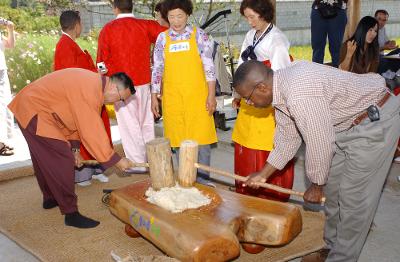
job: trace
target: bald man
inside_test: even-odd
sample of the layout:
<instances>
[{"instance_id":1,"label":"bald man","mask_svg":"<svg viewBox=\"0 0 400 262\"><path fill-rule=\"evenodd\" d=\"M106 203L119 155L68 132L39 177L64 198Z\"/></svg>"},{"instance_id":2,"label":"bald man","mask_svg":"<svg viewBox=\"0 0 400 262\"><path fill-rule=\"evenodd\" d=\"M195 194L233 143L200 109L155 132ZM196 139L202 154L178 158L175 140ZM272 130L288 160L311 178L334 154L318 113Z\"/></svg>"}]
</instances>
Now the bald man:
<instances>
[{"instance_id":1,"label":"bald man","mask_svg":"<svg viewBox=\"0 0 400 262\"><path fill-rule=\"evenodd\" d=\"M19 92L8 106L16 118L28 145L36 178L43 195L43 209L49 209L59 206L61 212L65 217L65 225L81 228L89 228L96 227L99 222L81 215L78 211L77 200L74 184L74 166L78 167L83 166L79 148L81 142L93 157L106 169L114 165L121 170L127 170L130 166L130 161L126 158L121 158L112 148L100 115L103 104L109 104L129 98L135 91L131 80L125 73L117 73L108 78L87 70L76 68L70 68L57 71L44 76L25 87Z\"/></svg>"},{"instance_id":2,"label":"bald man","mask_svg":"<svg viewBox=\"0 0 400 262\"><path fill-rule=\"evenodd\" d=\"M393 96L386 87L384 78L376 74L361 75L343 71L330 67L310 62L300 61L286 68L274 72L257 61L248 61L240 66L235 74L233 85L235 89L248 103L257 107L265 107L271 104L275 107L276 128L274 143L275 147L269 156L266 164L262 171L249 176L245 185L256 188L255 182L264 182L278 169L282 169L295 155L303 140L306 146L305 160L306 174L311 183L304 196L304 201L319 203L321 199L326 194L325 211L327 217L324 233L326 248L303 259L303 261L333 261L357 261L365 241L376 210L383 185L391 164L400 132L400 97Z\"/></svg>"}]
</instances>

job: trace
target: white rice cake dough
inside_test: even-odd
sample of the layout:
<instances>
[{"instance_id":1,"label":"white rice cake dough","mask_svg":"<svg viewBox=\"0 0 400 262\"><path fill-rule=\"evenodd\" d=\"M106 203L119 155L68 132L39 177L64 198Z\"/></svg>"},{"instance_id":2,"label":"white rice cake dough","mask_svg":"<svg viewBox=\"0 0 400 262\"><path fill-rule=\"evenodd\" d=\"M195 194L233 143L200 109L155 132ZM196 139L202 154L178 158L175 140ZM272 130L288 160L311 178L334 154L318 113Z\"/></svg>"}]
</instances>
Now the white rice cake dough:
<instances>
[{"instance_id":1,"label":"white rice cake dough","mask_svg":"<svg viewBox=\"0 0 400 262\"><path fill-rule=\"evenodd\" d=\"M179 213L185 210L190 209L195 209L207 205L211 203L211 199L207 196L203 195L201 191L194 187L189 188L185 188L181 187L178 184L173 187L169 187L163 188L157 192L150 187L145 193L146 198L147 196L147 201L165 209L173 213Z\"/></svg>"}]
</instances>

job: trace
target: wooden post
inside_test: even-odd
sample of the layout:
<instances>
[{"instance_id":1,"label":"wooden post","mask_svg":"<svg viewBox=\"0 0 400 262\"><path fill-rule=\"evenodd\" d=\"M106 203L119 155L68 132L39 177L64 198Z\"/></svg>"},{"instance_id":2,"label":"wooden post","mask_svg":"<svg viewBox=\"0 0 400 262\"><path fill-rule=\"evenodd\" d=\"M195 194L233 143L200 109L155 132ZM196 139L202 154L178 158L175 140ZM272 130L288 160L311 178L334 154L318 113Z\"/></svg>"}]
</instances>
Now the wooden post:
<instances>
[{"instance_id":1,"label":"wooden post","mask_svg":"<svg viewBox=\"0 0 400 262\"><path fill-rule=\"evenodd\" d=\"M168 139L164 138L157 138L146 143L146 148L149 165L149 168L152 186L154 190L159 190L164 187L170 187L175 186L175 180L173 172L172 163L172 157L170 143Z\"/></svg>"},{"instance_id":2,"label":"wooden post","mask_svg":"<svg viewBox=\"0 0 400 262\"><path fill-rule=\"evenodd\" d=\"M198 157L198 142L190 140L186 140L181 143L179 153L179 163L178 180L179 184L183 187L192 187L196 180L197 173L197 169L194 164L197 163Z\"/></svg>"},{"instance_id":3,"label":"wooden post","mask_svg":"<svg viewBox=\"0 0 400 262\"><path fill-rule=\"evenodd\" d=\"M354 33L360 19L360 12L361 0L349 0L347 6L347 15L348 21L346 26L345 33L343 39L343 41L345 41L351 37Z\"/></svg>"}]
</instances>

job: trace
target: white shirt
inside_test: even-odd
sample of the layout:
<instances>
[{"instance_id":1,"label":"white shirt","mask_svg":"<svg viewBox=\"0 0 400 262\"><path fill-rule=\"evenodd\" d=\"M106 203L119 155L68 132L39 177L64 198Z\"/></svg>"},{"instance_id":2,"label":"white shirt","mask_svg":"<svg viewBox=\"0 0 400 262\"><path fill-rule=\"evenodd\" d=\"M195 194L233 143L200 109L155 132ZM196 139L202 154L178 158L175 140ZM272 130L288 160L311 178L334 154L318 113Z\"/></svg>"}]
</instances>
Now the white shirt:
<instances>
[{"instance_id":1,"label":"white shirt","mask_svg":"<svg viewBox=\"0 0 400 262\"><path fill-rule=\"evenodd\" d=\"M260 61L270 60L272 66L272 70L276 71L276 70L287 67L290 64L289 51L290 44L286 36L274 25L270 32L258 43L254 51L257 56L257 60ZM256 29L251 29L246 35L241 48L241 53L249 46L253 44L254 35L256 34ZM239 55L239 65L244 62Z\"/></svg>"},{"instance_id":2,"label":"white shirt","mask_svg":"<svg viewBox=\"0 0 400 262\"><path fill-rule=\"evenodd\" d=\"M129 13L120 13L122 14L118 14L116 18L116 19L123 18L128 18L126 17L131 18L135 18L135 16L133 14Z\"/></svg>"},{"instance_id":3,"label":"white shirt","mask_svg":"<svg viewBox=\"0 0 400 262\"><path fill-rule=\"evenodd\" d=\"M5 53L5 47L3 37L0 31L0 70L5 70L7 69L5 57L4 51Z\"/></svg>"},{"instance_id":4,"label":"white shirt","mask_svg":"<svg viewBox=\"0 0 400 262\"><path fill-rule=\"evenodd\" d=\"M384 27L378 30L378 38L379 46L380 48L384 46L387 41L389 41L389 39L386 33L385 27Z\"/></svg>"}]
</instances>

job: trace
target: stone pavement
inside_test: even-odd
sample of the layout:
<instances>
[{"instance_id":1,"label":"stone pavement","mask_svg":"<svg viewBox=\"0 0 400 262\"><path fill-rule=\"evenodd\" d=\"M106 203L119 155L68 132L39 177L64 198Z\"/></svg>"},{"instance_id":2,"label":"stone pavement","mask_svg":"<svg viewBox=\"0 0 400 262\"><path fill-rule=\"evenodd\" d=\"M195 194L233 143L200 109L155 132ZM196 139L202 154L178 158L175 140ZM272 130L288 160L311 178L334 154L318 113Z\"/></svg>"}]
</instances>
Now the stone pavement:
<instances>
[{"instance_id":1,"label":"stone pavement","mask_svg":"<svg viewBox=\"0 0 400 262\"><path fill-rule=\"evenodd\" d=\"M400 164L393 164L384 189L374 223L359 260L361 262L373 262L377 261L386 262L399 262L400 254L400 184L397 180L397 176L400 175ZM231 131L224 131L218 130L219 143L212 151L212 158L211 165L228 171L233 172L233 148L231 145ZM18 129L12 144L15 148L16 155L8 157L0 157L0 170L18 167L30 164L29 151L20 131ZM36 262L38 260L4 235L0 234L0 261L5 262ZM306 189L308 182L304 174L304 149L301 149L298 154L298 160L295 167L295 177L294 188L298 191L303 191ZM120 139L117 125L112 125L112 135L114 143L120 143ZM211 175L213 178L222 182L232 184L234 180ZM162 128L161 123L156 125L156 133L158 136L162 135ZM290 201L302 204L302 199L294 198ZM231 128L234 123L233 121L227 123ZM322 209L318 206L312 206L315 210ZM296 259L291 262L299 262L301 259Z\"/></svg>"}]
</instances>

